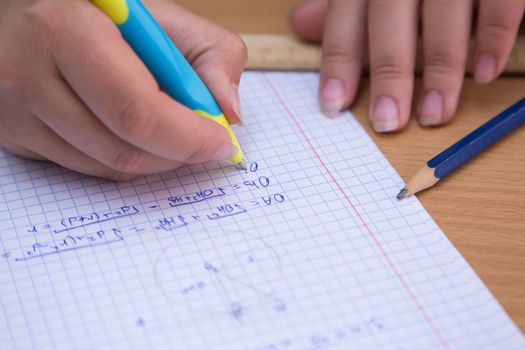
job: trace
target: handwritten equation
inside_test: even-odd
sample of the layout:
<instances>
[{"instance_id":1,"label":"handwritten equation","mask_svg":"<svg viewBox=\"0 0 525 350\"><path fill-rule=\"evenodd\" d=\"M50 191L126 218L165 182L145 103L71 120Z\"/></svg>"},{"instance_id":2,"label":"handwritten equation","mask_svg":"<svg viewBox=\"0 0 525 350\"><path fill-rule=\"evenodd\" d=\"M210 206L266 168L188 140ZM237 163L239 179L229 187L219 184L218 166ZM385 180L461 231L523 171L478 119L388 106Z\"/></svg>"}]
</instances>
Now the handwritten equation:
<instances>
[{"instance_id":1,"label":"handwritten equation","mask_svg":"<svg viewBox=\"0 0 525 350\"><path fill-rule=\"evenodd\" d=\"M27 260L70 251L77 250L84 248L100 246L123 241L122 232L119 228L113 228L110 230L100 230L93 233L83 234L69 234L66 236L55 241L42 243L36 242L28 249L26 249L24 255L20 257L15 257L15 261L20 261Z\"/></svg>"},{"instance_id":2,"label":"handwritten equation","mask_svg":"<svg viewBox=\"0 0 525 350\"><path fill-rule=\"evenodd\" d=\"M258 174L260 169L258 162L251 162L246 172L247 178L243 181L229 186L203 189L192 193L177 194L169 196L163 200L154 202L126 204L111 210L94 211L74 216L61 218L55 221L36 224L29 227L24 231L34 237L34 241L18 249L7 249L0 254L0 259L20 261L69 252L76 250L110 244L124 241L126 235L144 231L153 230L174 231L196 222L221 220L225 218L243 214L255 208L273 206L285 202L286 198L285 194L280 192L272 193L269 188L273 181L270 177ZM174 211L173 215L161 217L142 226L130 225L128 221L124 226L120 225L124 220L147 213L153 216L158 211L167 212ZM256 191L263 190L263 194L245 202L233 201L223 201L241 191ZM187 212L180 211L186 206L212 200L223 202L210 209Z\"/></svg>"}]
</instances>

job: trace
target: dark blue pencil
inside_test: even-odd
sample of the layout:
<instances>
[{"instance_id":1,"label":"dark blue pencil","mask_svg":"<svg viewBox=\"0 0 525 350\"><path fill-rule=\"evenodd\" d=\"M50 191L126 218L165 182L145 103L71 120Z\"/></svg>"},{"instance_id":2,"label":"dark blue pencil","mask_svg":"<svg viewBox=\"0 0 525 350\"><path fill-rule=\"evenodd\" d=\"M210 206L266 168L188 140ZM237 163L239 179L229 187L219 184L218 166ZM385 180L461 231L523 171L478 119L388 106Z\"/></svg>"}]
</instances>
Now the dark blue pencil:
<instances>
[{"instance_id":1,"label":"dark blue pencil","mask_svg":"<svg viewBox=\"0 0 525 350\"><path fill-rule=\"evenodd\" d=\"M463 138L427 162L426 165L419 169L397 196L398 199L402 199L432 186L463 164L520 126L525 123L525 97Z\"/></svg>"}]
</instances>

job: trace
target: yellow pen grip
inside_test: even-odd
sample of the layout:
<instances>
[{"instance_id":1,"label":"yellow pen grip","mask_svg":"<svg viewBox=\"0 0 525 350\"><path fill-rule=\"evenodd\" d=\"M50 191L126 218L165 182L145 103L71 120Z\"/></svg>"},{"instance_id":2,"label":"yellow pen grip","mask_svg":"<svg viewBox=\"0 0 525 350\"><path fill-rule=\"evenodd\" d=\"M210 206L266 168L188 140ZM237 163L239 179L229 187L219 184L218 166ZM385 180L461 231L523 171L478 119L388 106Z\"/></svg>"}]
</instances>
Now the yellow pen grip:
<instances>
[{"instance_id":1,"label":"yellow pen grip","mask_svg":"<svg viewBox=\"0 0 525 350\"><path fill-rule=\"evenodd\" d=\"M129 9L127 5L126 0L91 0L92 3L99 8L110 17L113 22L118 25L125 23L128 18L129 14Z\"/></svg>"},{"instance_id":2,"label":"yellow pen grip","mask_svg":"<svg viewBox=\"0 0 525 350\"><path fill-rule=\"evenodd\" d=\"M218 116L213 116L201 110L195 110L196 113L205 118L213 121L219 124L225 128L228 132L232 140L233 145L237 148L237 154L233 156L230 160L235 164L240 163L243 159L243 153L237 138L232 129L224 114L222 113Z\"/></svg>"}]
</instances>

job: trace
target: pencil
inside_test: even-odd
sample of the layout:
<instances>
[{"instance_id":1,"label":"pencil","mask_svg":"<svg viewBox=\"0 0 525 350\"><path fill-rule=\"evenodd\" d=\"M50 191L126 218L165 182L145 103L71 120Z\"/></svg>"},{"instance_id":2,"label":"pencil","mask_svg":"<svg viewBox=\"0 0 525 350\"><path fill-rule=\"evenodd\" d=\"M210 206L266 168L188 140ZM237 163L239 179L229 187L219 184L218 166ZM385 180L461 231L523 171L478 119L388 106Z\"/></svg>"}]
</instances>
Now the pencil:
<instances>
[{"instance_id":1,"label":"pencil","mask_svg":"<svg viewBox=\"0 0 525 350\"><path fill-rule=\"evenodd\" d=\"M397 194L397 199L402 199L432 186L475 156L520 126L525 123L525 97L466 136L430 160L422 167L417 172L407 183L405 187Z\"/></svg>"}]
</instances>

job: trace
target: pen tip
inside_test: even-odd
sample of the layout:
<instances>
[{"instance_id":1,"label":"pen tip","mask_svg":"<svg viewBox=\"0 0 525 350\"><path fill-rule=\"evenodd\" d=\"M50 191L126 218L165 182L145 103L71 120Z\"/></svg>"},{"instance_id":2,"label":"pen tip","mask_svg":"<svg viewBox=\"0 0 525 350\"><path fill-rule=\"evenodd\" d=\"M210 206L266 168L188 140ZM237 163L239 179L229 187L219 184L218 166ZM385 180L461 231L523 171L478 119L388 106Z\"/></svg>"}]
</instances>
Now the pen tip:
<instances>
[{"instance_id":1,"label":"pen tip","mask_svg":"<svg viewBox=\"0 0 525 350\"><path fill-rule=\"evenodd\" d=\"M242 160L238 163L237 162L237 166L241 169L244 170L247 170L247 166L245 161L243 160Z\"/></svg>"},{"instance_id":2,"label":"pen tip","mask_svg":"<svg viewBox=\"0 0 525 350\"><path fill-rule=\"evenodd\" d=\"M400 200L404 198L408 191L406 188L402 188L404 189L401 189L399 193L397 195L397 199Z\"/></svg>"}]
</instances>

